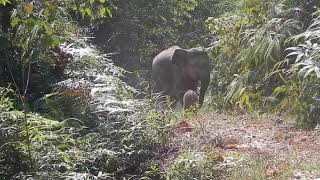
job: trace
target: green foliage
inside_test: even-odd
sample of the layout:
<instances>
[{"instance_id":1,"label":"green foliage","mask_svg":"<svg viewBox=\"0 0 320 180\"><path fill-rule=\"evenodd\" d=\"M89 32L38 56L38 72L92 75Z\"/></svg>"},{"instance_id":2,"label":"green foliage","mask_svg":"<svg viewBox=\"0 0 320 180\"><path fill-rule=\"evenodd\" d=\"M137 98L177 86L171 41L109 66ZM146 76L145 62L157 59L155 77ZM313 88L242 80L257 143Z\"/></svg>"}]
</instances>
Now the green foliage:
<instances>
[{"instance_id":1,"label":"green foliage","mask_svg":"<svg viewBox=\"0 0 320 180\"><path fill-rule=\"evenodd\" d=\"M111 7L113 6L110 0L80 0L82 1L76 0L68 0L67 3L69 3L69 7L74 11L80 14L82 18L86 18L87 17L91 19L97 19L107 17L112 17Z\"/></svg>"},{"instance_id":2,"label":"green foliage","mask_svg":"<svg viewBox=\"0 0 320 180\"><path fill-rule=\"evenodd\" d=\"M153 58L162 50L174 45L178 45L184 48L188 48L192 47L201 46L207 47L211 42L207 28L204 22L207 17L218 12L217 1L207 0L185 0L181 1L171 0L156 1L144 0L132 0L128 1L112 1L112 5L116 8L112 12L112 18L106 18L102 20L98 20L90 24L94 29L93 33L96 35L93 42L98 46L103 48L104 52L114 52L111 58L116 59L115 64L133 73L126 74L125 81L135 88L141 88L141 84L146 84L146 81L151 80L151 76L150 69Z\"/></svg>"},{"instance_id":3,"label":"green foliage","mask_svg":"<svg viewBox=\"0 0 320 180\"><path fill-rule=\"evenodd\" d=\"M13 1L11 0L0 0L0 5L1 3L4 7L6 4L9 4Z\"/></svg>"},{"instance_id":4,"label":"green foliage","mask_svg":"<svg viewBox=\"0 0 320 180\"><path fill-rule=\"evenodd\" d=\"M9 19L9 27L8 32L1 33L1 39L6 42L4 47L0 48L0 59L1 63L0 68L4 78L0 81L1 85L5 85L9 83L13 84L17 91L17 93L23 96L25 92L29 92L28 89L33 89L30 94L25 95L32 100L39 98L44 91L48 92L50 88L50 84L56 81L64 75L65 64L68 62L66 55L65 57L58 47L63 41L71 41L71 37L70 33L76 33L78 30L73 22L68 21L69 16L66 10L64 1L52 1L48 0L43 2L38 1L34 3L30 3L26 1L17 2L10 6L6 6ZM54 56L57 54L61 56Z\"/></svg>"},{"instance_id":5,"label":"green foliage","mask_svg":"<svg viewBox=\"0 0 320 180\"><path fill-rule=\"evenodd\" d=\"M198 6L199 2L197 0L193 0L189 1L184 0L179 2L175 1L169 1L171 9L171 12L172 10L174 16L185 16L190 18L191 16L190 12L191 12Z\"/></svg>"},{"instance_id":6,"label":"green foliage","mask_svg":"<svg viewBox=\"0 0 320 180\"><path fill-rule=\"evenodd\" d=\"M287 74L292 80L287 83L290 88L296 91L296 96L288 96L295 101L293 107L293 112L297 117L297 121L305 127L310 128L314 127L320 123L317 117L319 116L320 109L319 108L319 81L320 77L319 62L319 57L320 51L317 43L319 36L318 29L319 31L319 17L315 12L315 16L311 24L306 31L293 37L289 39L297 43L303 41L296 46L287 48L288 54L286 58L282 63L290 64L290 66L287 70Z\"/></svg>"},{"instance_id":7,"label":"green foliage","mask_svg":"<svg viewBox=\"0 0 320 180\"><path fill-rule=\"evenodd\" d=\"M222 172L216 165L215 154L192 152L183 153L172 164L165 175L159 164L152 161L160 151L165 150L171 135L171 123L177 119L177 115L170 110L158 111L150 101L133 99L139 92L122 81L123 78L132 79L124 76L127 71L114 65L109 54L102 53L96 48L89 45L90 41L82 36L92 33L96 36L93 42L108 52L117 52L111 56L117 59L115 63L129 70L150 69L151 59L160 51L171 45L176 44L186 48L196 46L211 46L210 55L215 66L212 76L209 105L219 108L239 107L243 110L274 110L280 112L289 110L296 116L299 123L306 127L314 127L320 123L318 119L320 110L319 104L319 30L320 18L312 7L320 4L314 0L300 2L289 0L239 0L184 0L179 2L172 0L155 1L145 0L120 1L108 0L66 0L24 1L0 0L0 87L5 87L10 83L12 88L0 88L0 177L22 179L30 176L36 179L71 178L133 178L142 177L146 179L164 178L171 179L212 179L220 177ZM148 72L141 71L142 76L148 76ZM79 24L89 26L80 28Z\"/></svg>"},{"instance_id":8,"label":"green foliage","mask_svg":"<svg viewBox=\"0 0 320 180\"><path fill-rule=\"evenodd\" d=\"M262 99L256 96L264 95L267 96L271 94L274 88L281 83L281 79L273 74L268 75L274 71L274 67L277 63L281 62L284 57L284 50L286 40L294 34L296 34L299 29L299 23L291 19L284 21L281 19L271 19L258 29L254 29L246 30L242 39L243 46L236 58L239 59L240 69L239 68L240 75L236 75L236 77L230 85L226 99L229 100L240 100L241 104L246 104L249 106L254 99Z\"/></svg>"},{"instance_id":9,"label":"green foliage","mask_svg":"<svg viewBox=\"0 0 320 180\"><path fill-rule=\"evenodd\" d=\"M114 62L128 70L136 70L137 66L141 69L145 69L150 66L151 60L160 50L175 44L185 47L198 46L206 46L209 44L206 32L206 28L204 22L208 15L215 13L215 1L202 0L182 1L167 0L163 1L135 0L129 1L114 1L113 4L116 8L113 12L113 18L96 22L97 26L95 33L97 35L94 42L98 45L105 48L109 52L115 52L119 53L115 57L118 61Z\"/></svg>"},{"instance_id":10,"label":"green foliage","mask_svg":"<svg viewBox=\"0 0 320 180\"><path fill-rule=\"evenodd\" d=\"M146 169L143 177L139 179L144 180L161 179L165 178L163 176L163 167L160 166L162 165L152 162L148 162L146 165Z\"/></svg>"},{"instance_id":11,"label":"green foliage","mask_svg":"<svg viewBox=\"0 0 320 180\"><path fill-rule=\"evenodd\" d=\"M227 12L218 18L209 18L207 22L210 29L218 38L213 49L216 56L217 72L213 73L213 78L222 86L218 88L222 92L227 90L225 107L228 107L230 103L236 105L242 109L246 109L253 110L265 105L268 102L273 100L267 96L271 95L274 89L283 83L281 78L281 74L274 74L274 68L277 64L282 61L285 56L284 50L287 46L287 39L300 31L301 27L301 22L288 18L282 18L284 13L290 11L285 9L283 5L276 1L268 3L263 1L243 0L233 4L233 9L229 12ZM229 82L228 86L225 82ZM230 78L234 76L233 80Z\"/></svg>"},{"instance_id":12,"label":"green foliage","mask_svg":"<svg viewBox=\"0 0 320 180\"><path fill-rule=\"evenodd\" d=\"M212 88L212 102L220 99L216 92L226 92L225 97L226 103L218 103L224 107L240 107L240 109L254 111L258 110L282 112L288 110L297 116L297 121L306 127L314 127L319 123L316 117L318 116L318 81L320 76L319 63L318 64L319 54L318 42L319 38L319 17L310 6L318 3L311 0L305 4L288 1L277 1L267 2L263 0L243 0L239 1L229 1L228 8L220 17L210 18L206 21L210 30L217 38L217 40L212 48L211 56L215 58L216 69L212 74L212 80L219 86ZM313 14L313 21L305 20ZM296 9L302 8L301 12Z\"/></svg>"},{"instance_id":13,"label":"green foliage","mask_svg":"<svg viewBox=\"0 0 320 180\"><path fill-rule=\"evenodd\" d=\"M167 144L169 136L169 126L167 125L174 116L167 112L162 114L152 109L141 108L148 105L143 101L133 99L133 94L137 92L121 80L124 70L113 65L108 55L102 54L95 48L89 46L87 41L80 37L79 28L68 13L76 12L93 19L103 17L107 14L112 17L109 1L64 1L48 1L24 2L19 2L13 6L12 11L11 27L8 32L1 32L0 61L0 75L5 74L6 79L1 79L1 85L12 82L18 95L17 104L13 105L13 100L9 99L7 94L1 94L1 120L0 124L1 132L1 150L0 157L1 177L23 179L31 176L37 179L81 177L114 177L126 177L130 174L137 175L143 174L144 164ZM22 103L24 112L20 111ZM36 112L41 114L35 114L28 111ZM139 111L144 113L134 113Z\"/></svg>"},{"instance_id":14,"label":"green foliage","mask_svg":"<svg viewBox=\"0 0 320 180\"><path fill-rule=\"evenodd\" d=\"M189 109L184 110L184 117L189 118L187 117L191 117L197 115L197 113L199 109L198 105L193 105L188 108Z\"/></svg>"},{"instance_id":15,"label":"green foliage","mask_svg":"<svg viewBox=\"0 0 320 180\"><path fill-rule=\"evenodd\" d=\"M209 154L195 152L187 152L179 155L171 165L166 173L166 179L175 180L183 179L187 180L200 179L206 180L218 178L221 174L221 168L220 170L218 166L216 166L217 163L214 158L216 156L210 157Z\"/></svg>"},{"instance_id":16,"label":"green foliage","mask_svg":"<svg viewBox=\"0 0 320 180\"><path fill-rule=\"evenodd\" d=\"M145 102L137 101L139 100L132 101L122 95L121 99L115 98L119 92L110 93L98 92L104 88L100 83L101 89L95 92L95 102L86 101L84 97L79 98L72 96L66 95L68 98L54 94L49 95L45 97L45 104L42 104L42 109L37 109L37 111L42 113L48 117L56 119L61 121L49 119L39 115L27 114L28 125L28 129L24 128L23 112L15 110L11 102L7 97L6 92L11 92L3 90L2 103L1 122L0 126L4 133L7 128L9 132L13 133L9 135L1 134L2 140L7 140L2 147L7 149L0 154L2 164L0 164L6 171L2 172L4 176L10 177L23 178L30 175L27 171L31 166L28 159L29 150L32 157L32 162L37 166L33 167L36 173L31 176L35 178L49 178L54 177L64 178L72 176L72 172L76 172L83 177L88 170L95 177L101 172L109 177L125 177L129 174L142 175L145 167L145 163L166 146L170 136L169 123L176 118L171 111L158 112ZM109 78L105 83L110 83L110 79L117 79L111 75L104 75ZM12 157L10 153L15 153L20 155L14 156L18 159L9 159L6 157ZM3 117L7 114L13 116L12 120ZM106 97L115 101L107 103ZM9 148L9 145L14 144L15 149ZM16 131L12 132L12 127L17 127ZM115 86L114 89L119 91L121 88ZM65 85L71 86L74 85L69 82ZM92 127L86 127L90 124L94 124ZM13 173L6 174L7 170ZM91 113L90 117L85 113ZM19 172L21 175L14 175ZM41 103L42 99L36 103ZM133 111L139 112L133 114ZM19 171L25 171L23 174ZM129 88L122 87L127 90Z\"/></svg>"},{"instance_id":17,"label":"green foliage","mask_svg":"<svg viewBox=\"0 0 320 180\"><path fill-rule=\"evenodd\" d=\"M126 177L130 174L139 175L143 174L145 163L167 144L170 133L168 124L175 117L171 111L159 112L146 102L132 99L135 90L119 80L124 70L113 65L108 56L100 53L96 48L87 45L85 41L78 39L75 44L69 45L64 44L59 46L62 51L71 55L73 60L66 68L70 78L53 85L55 91L33 102L33 110L42 114L36 116L32 114L27 114L27 120L28 128L21 128L17 134L22 135L15 141L19 146L18 150L21 154L21 161L27 163L26 154L30 154L35 165L34 169L36 173L31 176L37 178L47 178L56 177L65 178L72 175L73 171L84 177L89 170L91 177L97 176L99 172L103 172L106 177ZM31 174L27 171L31 164L24 169L13 167L17 170L12 173L17 173L22 170L27 172L22 173L16 178L23 178ZM16 125L20 127L24 127L25 122L12 121L11 125ZM15 174L8 174L9 178ZM19 111L20 117L24 114ZM8 152L13 153L13 150Z\"/></svg>"},{"instance_id":18,"label":"green foliage","mask_svg":"<svg viewBox=\"0 0 320 180\"><path fill-rule=\"evenodd\" d=\"M47 170L55 170L54 164L60 164L63 162L69 165L73 164L81 159L83 152L77 150L82 141L79 138L79 134L83 127L81 122L69 119L61 122L59 122L42 117L38 115L31 114L27 114L27 121L29 128L25 129L25 124L24 113L15 109L12 100L9 99L7 95L13 92L7 89L1 88L0 95L1 99L0 110L0 125L1 131L0 135L1 139L0 144L0 165L1 169L0 173L1 177L6 178L12 177L12 176L21 171L26 171L32 168L40 169L40 167ZM31 158L31 165L29 160ZM32 157L27 156L32 155Z\"/></svg>"},{"instance_id":19,"label":"green foliage","mask_svg":"<svg viewBox=\"0 0 320 180\"><path fill-rule=\"evenodd\" d=\"M102 121L98 127L96 133L91 133L86 136L89 138L85 141L88 143L86 147L89 157L88 161L81 163L81 167L90 169L91 174L98 174L99 170L105 173L110 173L117 178L131 176L128 174L137 175L142 175L146 169L150 168L148 161L154 156L163 148L166 146L170 133L168 124L174 116L169 111L163 114L154 110L146 108L146 104L136 110L140 113L135 113L127 117L119 114L110 115L106 121ZM91 144L95 144L95 146L91 146Z\"/></svg>"},{"instance_id":20,"label":"green foliage","mask_svg":"<svg viewBox=\"0 0 320 180\"><path fill-rule=\"evenodd\" d=\"M302 39L303 43L299 44L298 46L294 47L287 48L287 51L291 51L290 52L287 56L287 61L290 61L290 59L294 58L294 64L290 70L292 72L298 72L298 74L302 75L306 78L308 75L312 76L312 72L318 78L320 78L320 72L318 62L320 52L319 47L317 41L318 40L320 36L319 32L320 24L320 16L316 16L320 13L319 12L314 14L315 18L313 20L311 24L306 31L298 35L292 37L291 40L298 42Z\"/></svg>"},{"instance_id":21,"label":"green foliage","mask_svg":"<svg viewBox=\"0 0 320 180\"><path fill-rule=\"evenodd\" d=\"M42 4L40 2L39 4L25 3L18 4L16 8L12 14L12 18L11 23L12 27L18 29L17 34L20 35L13 39L16 45L25 51L24 55L28 53L35 53L29 49L37 50L38 53L42 51L51 47L55 47L59 45L61 36L65 36L68 31L75 31L74 27L71 23L66 21L65 9L61 9L58 5L56 1L49 1L49 0ZM29 55L31 58L32 54ZM64 29L67 27L69 29Z\"/></svg>"},{"instance_id":22,"label":"green foliage","mask_svg":"<svg viewBox=\"0 0 320 180\"><path fill-rule=\"evenodd\" d=\"M305 79L297 82L297 83L299 87L298 93L299 93L295 100L296 101L292 108L292 113L297 117L296 119L299 124L303 127L308 128L315 128L316 126L320 124L319 118L320 112L320 97L319 90L320 86L319 81L318 79L309 78L308 80Z\"/></svg>"}]
</instances>

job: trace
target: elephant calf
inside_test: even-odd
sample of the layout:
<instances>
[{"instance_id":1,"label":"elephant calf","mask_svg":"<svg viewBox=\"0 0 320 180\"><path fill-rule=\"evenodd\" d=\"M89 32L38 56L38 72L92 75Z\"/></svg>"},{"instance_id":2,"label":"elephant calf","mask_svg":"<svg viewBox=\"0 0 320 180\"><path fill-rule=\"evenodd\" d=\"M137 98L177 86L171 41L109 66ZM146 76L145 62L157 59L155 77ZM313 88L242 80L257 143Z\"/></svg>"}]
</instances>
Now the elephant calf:
<instances>
[{"instance_id":1,"label":"elephant calf","mask_svg":"<svg viewBox=\"0 0 320 180\"><path fill-rule=\"evenodd\" d=\"M197 93L192 90L187 90L189 91L186 91L183 97L183 107L185 111L193 107L193 108L197 108L198 102L198 97Z\"/></svg>"}]
</instances>

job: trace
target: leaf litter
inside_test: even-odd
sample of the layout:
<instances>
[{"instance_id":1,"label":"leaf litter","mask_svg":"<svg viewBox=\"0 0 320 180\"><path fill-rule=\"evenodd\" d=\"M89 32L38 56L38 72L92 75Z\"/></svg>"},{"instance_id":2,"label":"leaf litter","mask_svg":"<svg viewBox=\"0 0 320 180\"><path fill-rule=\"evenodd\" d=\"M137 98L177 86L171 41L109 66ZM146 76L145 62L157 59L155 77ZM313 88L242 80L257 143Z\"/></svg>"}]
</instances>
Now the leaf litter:
<instances>
[{"instance_id":1,"label":"leaf litter","mask_svg":"<svg viewBox=\"0 0 320 180\"><path fill-rule=\"evenodd\" d=\"M232 157L233 152L245 155L258 159L262 159L267 162L265 169L265 177L271 178L286 168L281 167L283 163L294 161L309 164L320 162L320 130L305 130L297 128L292 118L286 116L272 115L258 115L242 114L229 112L220 114L214 113L208 113L191 118L182 120L173 131L173 136L171 140L169 149L162 157L162 162L164 169L168 168L178 155L186 151L193 151L204 152L208 147L219 148L221 151L217 158L221 166L237 166L237 158ZM320 178L320 172L310 171L306 171L295 169L292 175L292 179L313 179ZM197 122L201 122L202 126ZM200 133L205 131L205 134ZM187 130L180 130L187 128Z\"/></svg>"}]
</instances>

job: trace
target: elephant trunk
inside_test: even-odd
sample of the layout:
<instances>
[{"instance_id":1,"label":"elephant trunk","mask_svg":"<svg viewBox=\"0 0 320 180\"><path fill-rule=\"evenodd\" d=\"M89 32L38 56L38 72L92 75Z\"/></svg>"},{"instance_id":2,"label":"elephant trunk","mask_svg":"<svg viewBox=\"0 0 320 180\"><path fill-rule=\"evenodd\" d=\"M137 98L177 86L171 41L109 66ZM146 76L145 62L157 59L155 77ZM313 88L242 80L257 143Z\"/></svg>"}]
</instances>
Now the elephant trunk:
<instances>
[{"instance_id":1,"label":"elephant trunk","mask_svg":"<svg viewBox=\"0 0 320 180\"><path fill-rule=\"evenodd\" d=\"M209 85L210 79L210 73L209 75L205 77L202 79L201 80L200 96L199 97L199 107L201 107L204 101L204 97L207 89Z\"/></svg>"}]
</instances>

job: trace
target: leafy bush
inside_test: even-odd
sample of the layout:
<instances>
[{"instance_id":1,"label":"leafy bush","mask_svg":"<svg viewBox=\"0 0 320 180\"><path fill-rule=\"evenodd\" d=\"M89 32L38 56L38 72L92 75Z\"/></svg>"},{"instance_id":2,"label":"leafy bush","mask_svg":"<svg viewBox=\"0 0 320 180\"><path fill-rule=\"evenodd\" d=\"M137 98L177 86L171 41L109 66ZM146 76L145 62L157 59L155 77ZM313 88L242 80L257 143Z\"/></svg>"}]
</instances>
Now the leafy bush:
<instances>
[{"instance_id":1,"label":"leafy bush","mask_svg":"<svg viewBox=\"0 0 320 180\"><path fill-rule=\"evenodd\" d=\"M295 116L297 116L297 121L302 127L309 128L313 128L320 124L319 115L320 117L320 96L319 92L320 88L320 84L319 79L315 79L317 80L305 80L298 82L302 84L300 84L299 95L297 98L296 103L293 107L292 109Z\"/></svg>"},{"instance_id":2,"label":"leafy bush","mask_svg":"<svg viewBox=\"0 0 320 180\"><path fill-rule=\"evenodd\" d=\"M219 29L226 28L225 22L226 24L236 29L229 29L229 34L221 30L216 32L220 33L221 39L218 43L222 53L227 55L221 56L234 58L233 62L231 61L233 68L238 68L238 72L235 72L235 79L230 84L228 88L228 93L226 96L226 100L238 104L242 107L246 107L252 110L253 103L263 104L259 100L263 100L262 96L269 96L277 85L282 83L280 78L274 75L269 77L267 76L273 72L273 67L284 58L284 47L286 47L285 42L288 38L297 33L300 29L299 22L292 19L287 20L279 18L273 18L259 25L255 28L251 27L253 22L250 22L248 17L243 14L243 16L235 16L231 19L231 25L224 21L215 18L214 23ZM234 36L234 42L229 40ZM229 47L231 49L225 49Z\"/></svg>"},{"instance_id":3,"label":"leafy bush","mask_svg":"<svg viewBox=\"0 0 320 180\"><path fill-rule=\"evenodd\" d=\"M171 111L157 112L151 101L133 99L133 94L137 91L124 83L119 79L124 71L114 65L106 55L100 54L96 48L86 45L86 42L82 41L82 46L73 45L69 46L62 45L61 49L72 56L72 60L65 70L69 78L53 85L55 91L34 102L34 110L42 115L27 114L26 118L28 126L24 126L25 121L18 122L19 118L12 121L5 121L8 127L13 126L21 127L15 134L20 136L15 139L8 139L9 142L18 144L17 149L22 153L16 164L29 164L24 168L10 167L16 169L9 177L23 178L29 176L36 178L46 178L59 177L63 178L80 176L87 177L103 176L108 177L122 177L142 175L146 167L145 163L163 149L166 145L170 136L169 124L175 117ZM19 116L24 117L23 111L11 111L17 112ZM31 175L27 170L32 168L35 173ZM8 154L16 151L8 149ZM26 171L19 174L15 174L21 171ZM5 167L11 168L5 163ZM7 96L3 95L6 101ZM10 108L14 109L13 104ZM12 162L8 160L3 162Z\"/></svg>"},{"instance_id":4,"label":"leafy bush","mask_svg":"<svg viewBox=\"0 0 320 180\"><path fill-rule=\"evenodd\" d=\"M13 100L8 97L9 94L12 94L12 90L8 88L4 88L0 87L0 130L1 128L0 135L0 176L4 178L8 178L18 172L27 170L29 168L27 160L27 153L22 151L20 147L18 142L21 138L21 135L19 133L23 128L24 126L21 114L20 112L14 111Z\"/></svg>"},{"instance_id":5,"label":"leafy bush","mask_svg":"<svg viewBox=\"0 0 320 180\"><path fill-rule=\"evenodd\" d=\"M217 178L222 175L221 174L222 171L216 165L217 163L214 158L206 154L197 152L187 152L179 155L175 160L166 173L166 179L180 180L181 179L189 180L198 179L204 179L202 180L209 179L213 179Z\"/></svg>"},{"instance_id":6,"label":"leafy bush","mask_svg":"<svg viewBox=\"0 0 320 180\"><path fill-rule=\"evenodd\" d=\"M297 117L297 122L306 127L315 127L319 122L316 117L319 115L319 84L320 71L319 68L319 13L315 12L314 6L319 5L319 1L307 0L306 3L287 1L277 1L267 2L264 0L242 0L237 2L231 1L227 1L226 5L227 9L223 14L218 17L208 18L206 22L208 27L215 37L211 52L211 56L216 66L215 70L212 74L211 98L210 105L218 109L225 108L236 107L242 110L257 111L274 111L281 112L289 110ZM225 102L221 104L221 100L224 95ZM313 21L310 20L312 15Z\"/></svg>"},{"instance_id":7,"label":"leafy bush","mask_svg":"<svg viewBox=\"0 0 320 180\"><path fill-rule=\"evenodd\" d=\"M102 54L94 47L90 46L87 40L79 37L78 27L74 22L70 23L70 17L67 10L72 1L61 1L57 4L51 0L46 2L24 3L17 3L11 22L12 26L17 29L18 35L11 39L16 30L0 36L6 38L10 45L0 48L0 60L4 62L5 67L0 66L0 73L7 73L12 75L4 79L1 85L12 82L25 105L24 111L20 111L19 103L15 104L8 97L7 93L1 89L1 134L1 150L0 157L1 177L22 179L28 177L33 177L37 179L83 177L119 177L141 175L144 168L144 163L165 146L168 140L169 132L167 124L173 116L166 116L170 113L161 114L155 111L152 104L143 100L134 100L133 95L136 91L121 80L124 69L114 66L108 55ZM91 16L90 10L85 9L85 16ZM16 56L7 54L7 50ZM30 110L40 114L31 113ZM30 97L26 100L23 96Z\"/></svg>"},{"instance_id":8,"label":"leafy bush","mask_svg":"<svg viewBox=\"0 0 320 180\"><path fill-rule=\"evenodd\" d=\"M0 174L2 178L9 178L22 171L25 172L31 169L34 169L52 171L56 170L61 171L61 163L64 162L70 166L77 160L81 160L81 153L76 151L75 151L81 141L78 141L79 134L83 126L78 122L71 123L72 120L68 120L60 122L44 118L38 115L28 113L28 115L15 109L12 102L5 93L7 90L1 88L1 94L0 124L1 131L0 135L1 139L0 144L0 165L1 169Z\"/></svg>"},{"instance_id":9,"label":"leafy bush","mask_svg":"<svg viewBox=\"0 0 320 180\"><path fill-rule=\"evenodd\" d=\"M291 65L287 72L288 76L292 80L287 82L288 90L294 89L296 96L291 96L292 101L295 101L293 108L293 112L297 117L297 121L304 126L310 128L314 127L320 123L319 119L318 119L320 111L319 102L320 96L319 92L320 69L319 61L320 49L318 45L318 41L320 36L319 31L320 16L318 16L318 13L314 13L314 18L310 26L302 33L292 37L293 38L289 39L296 43L301 41L301 43L293 47L287 48L288 53L287 58L282 62Z\"/></svg>"}]
</instances>

